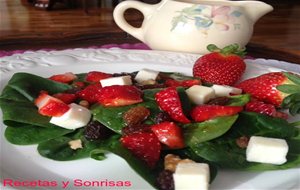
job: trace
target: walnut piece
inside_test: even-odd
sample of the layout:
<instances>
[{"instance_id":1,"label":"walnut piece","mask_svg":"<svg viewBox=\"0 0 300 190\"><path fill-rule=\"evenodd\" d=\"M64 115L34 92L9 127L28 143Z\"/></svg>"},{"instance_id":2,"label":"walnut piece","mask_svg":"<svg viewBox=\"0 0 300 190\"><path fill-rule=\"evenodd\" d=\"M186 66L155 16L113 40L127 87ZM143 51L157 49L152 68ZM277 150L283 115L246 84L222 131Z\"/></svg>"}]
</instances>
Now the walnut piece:
<instances>
[{"instance_id":1,"label":"walnut piece","mask_svg":"<svg viewBox=\"0 0 300 190\"><path fill-rule=\"evenodd\" d=\"M188 159L182 159L178 156L171 154L169 154L165 156L164 161L164 166L165 170L169 170L170 171L175 172L176 168L179 162L180 163L196 163L192 160Z\"/></svg>"},{"instance_id":2,"label":"walnut piece","mask_svg":"<svg viewBox=\"0 0 300 190\"><path fill-rule=\"evenodd\" d=\"M68 144L69 144L71 149L75 150L81 148L83 148L82 143L83 142L79 139L75 140L73 140L68 142Z\"/></svg>"}]
</instances>

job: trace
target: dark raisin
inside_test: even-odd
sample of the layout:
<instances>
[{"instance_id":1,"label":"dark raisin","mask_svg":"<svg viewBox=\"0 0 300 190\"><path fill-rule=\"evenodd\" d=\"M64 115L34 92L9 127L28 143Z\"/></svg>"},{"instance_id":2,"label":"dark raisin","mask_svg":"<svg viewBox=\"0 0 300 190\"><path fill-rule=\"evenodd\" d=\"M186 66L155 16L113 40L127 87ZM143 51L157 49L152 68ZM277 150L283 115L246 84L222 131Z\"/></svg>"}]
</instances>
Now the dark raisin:
<instances>
[{"instance_id":1,"label":"dark raisin","mask_svg":"<svg viewBox=\"0 0 300 190\"><path fill-rule=\"evenodd\" d=\"M135 125L127 126L122 128L122 135L124 136L129 135L134 133L143 132L151 132L151 128L150 125L144 124L137 124L139 125Z\"/></svg>"},{"instance_id":2,"label":"dark raisin","mask_svg":"<svg viewBox=\"0 0 300 190\"><path fill-rule=\"evenodd\" d=\"M163 88L168 87L164 84L153 84L145 85L139 84L135 84L136 87L142 90L151 89L159 88Z\"/></svg>"},{"instance_id":3,"label":"dark raisin","mask_svg":"<svg viewBox=\"0 0 300 190\"><path fill-rule=\"evenodd\" d=\"M130 126L131 125L136 125L140 123L146 119L150 114L150 110L143 106L136 106L131 108L123 114L123 119L126 124L126 125Z\"/></svg>"},{"instance_id":4,"label":"dark raisin","mask_svg":"<svg viewBox=\"0 0 300 190\"><path fill-rule=\"evenodd\" d=\"M74 87L70 89L65 91L65 93L68 93L75 94L83 89L80 87Z\"/></svg>"},{"instance_id":5,"label":"dark raisin","mask_svg":"<svg viewBox=\"0 0 300 190\"><path fill-rule=\"evenodd\" d=\"M105 126L103 125L99 122L95 120L96 121L91 121L85 128L84 135L86 139L91 141L96 140L100 140L109 138L113 133L112 131Z\"/></svg>"},{"instance_id":6,"label":"dark raisin","mask_svg":"<svg viewBox=\"0 0 300 190\"><path fill-rule=\"evenodd\" d=\"M155 118L156 119L154 119L156 124L161 123L167 121L173 121L171 117L165 112L161 112L157 114Z\"/></svg>"},{"instance_id":7,"label":"dark raisin","mask_svg":"<svg viewBox=\"0 0 300 190\"><path fill-rule=\"evenodd\" d=\"M172 172L168 170L162 170L164 171L160 172L158 176L156 181L157 185L157 186L159 189L160 190L174 190L174 185L173 172Z\"/></svg>"},{"instance_id":8,"label":"dark raisin","mask_svg":"<svg viewBox=\"0 0 300 190\"><path fill-rule=\"evenodd\" d=\"M220 106L224 105L227 105L230 100L230 98L226 97L218 97L213 99L212 99L208 102L207 103L207 104L212 105L222 105Z\"/></svg>"},{"instance_id":9,"label":"dark raisin","mask_svg":"<svg viewBox=\"0 0 300 190\"><path fill-rule=\"evenodd\" d=\"M136 75L136 73L132 73L122 72L120 73L113 73L112 75L113 77L126 76L131 76L132 79L134 79Z\"/></svg>"}]
</instances>

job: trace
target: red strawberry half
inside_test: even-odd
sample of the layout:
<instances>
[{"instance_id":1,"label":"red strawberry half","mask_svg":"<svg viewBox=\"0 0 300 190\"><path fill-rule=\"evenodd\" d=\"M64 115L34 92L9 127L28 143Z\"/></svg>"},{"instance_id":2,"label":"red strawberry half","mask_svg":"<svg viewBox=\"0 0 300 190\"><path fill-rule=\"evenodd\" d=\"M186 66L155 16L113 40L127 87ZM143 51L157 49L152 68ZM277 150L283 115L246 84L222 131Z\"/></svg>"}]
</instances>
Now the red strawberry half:
<instances>
[{"instance_id":1,"label":"red strawberry half","mask_svg":"<svg viewBox=\"0 0 300 190\"><path fill-rule=\"evenodd\" d=\"M88 73L87 74L85 80L89 82L99 82L100 80L112 77L112 74L105 73L103 72L96 71L92 71Z\"/></svg>"},{"instance_id":2,"label":"red strawberry half","mask_svg":"<svg viewBox=\"0 0 300 190\"><path fill-rule=\"evenodd\" d=\"M243 60L239 55L244 55L243 50L240 50L238 45L234 44L226 47L222 49L217 48L215 45L209 45L208 50L212 52L201 57L196 61L193 67L193 73L194 77L199 77L205 82L216 84L225 85L232 85L236 83L241 77L245 70L246 66Z\"/></svg>"},{"instance_id":3,"label":"red strawberry half","mask_svg":"<svg viewBox=\"0 0 300 190\"><path fill-rule=\"evenodd\" d=\"M161 110L162 110L168 113L172 119L178 122L185 123L190 123L190 121L184 114L181 103L180 98L177 91L175 87L169 87L156 93L155 98Z\"/></svg>"},{"instance_id":4,"label":"red strawberry half","mask_svg":"<svg viewBox=\"0 0 300 190\"><path fill-rule=\"evenodd\" d=\"M124 85L114 85L110 86L107 86L100 89L99 92L98 102L103 105L106 106L122 106L129 105L142 102L143 101L142 96L142 91L135 87L136 86Z\"/></svg>"},{"instance_id":5,"label":"red strawberry half","mask_svg":"<svg viewBox=\"0 0 300 190\"><path fill-rule=\"evenodd\" d=\"M35 104L38 108L39 109L38 111L41 115L48 116L53 116L58 117L62 115L70 109L70 107L62 101L49 95L45 93L41 93L37 99L35 99Z\"/></svg>"},{"instance_id":6,"label":"red strawberry half","mask_svg":"<svg viewBox=\"0 0 300 190\"><path fill-rule=\"evenodd\" d=\"M197 79L183 80L181 81L172 79L168 79L165 81L165 85L169 87L180 87L178 86L186 87L190 87L194 85L200 85L201 83L201 81Z\"/></svg>"},{"instance_id":7,"label":"red strawberry half","mask_svg":"<svg viewBox=\"0 0 300 190\"><path fill-rule=\"evenodd\" d=\"M76 78L77 80L77 76L71 72L67 72L67 73L55 75L52 76L48 79L58 82L65 83L69 83L75 80Z\"/></svg>"},{"instance_id":8,"label":"red strawberry half","mask_svg":"<svg viewBox=\"0 0 300 190\"><path fill-rule=\"evenodd\" d=\"M234 115L242 111L244 107L240 106L229 106L211 105L201 105L194 107L191 112L191 116L195 122L200 122L204 121L218 117L225 116L229 116Z\"/></svg>"},{"instance_id":9,"label":"red strawberry half","mask_svg":"<svg viewBox=\"0 0 300 190\"><path fill-rule=\"evenodd\" d=\"M122 137L120 140L123 146L128 149L138 158L146 162L149 167L152 168L154 167L159 159L161 150L161 145L157 137L152 133L148 133L142 132L140 133L135 133Z\"/></svg>"},{"instance_id":10,"label":"red strawberry half","mask_svg":"<svg viewBox=\"0 0 300 190\"><path fill-rule=\"evenodd\" d=\"M261 101L252 101L248 103L247 103L245 107L246 112L247 111L259 113L271 116L272 117L278 117L283 119L287 119L288 117L288 115L282 112L277 111L274 105L265 103Z\"/></svg>"},{"instance_id":11,"label":"red strawberry half","mask_svg":"<svg viewBox=\"0 0 300 190\"><path fill-rule=\"evenodd\" d=\"M55 93L57 94L53 94L52 96L62 101L67 104L73 103L77 98L78 97L74 94L66 93Z\"/></svg>"},{"instance_id":12,"label":"red strawberry half","mask_svg":"<svg viewBox=\"0 0 300 190\"><path fill-rule=\"evenodd\" d=\"M90 103L96 103L98 100L101 93L101 91L102 87L100 83L95 83L97 84L92 84L87 86L87 87L80 91L75 94L80 98L89 102Z\"/></svg>"},{"instance_id":13,"label":"red strawberry half","mask_svg":"<svg viewBox=\"0 0 300 190\"><path fill-rule=\"evenodd\" d=\"M154 133L158 138L160 142L166 145L170 148L173 149L177 149L182 148L186 145L184 145L184 141L182 133L181 128L177 126L174 122L163 122L152 126L151 128Z\"/></svg>"}]
</instances>

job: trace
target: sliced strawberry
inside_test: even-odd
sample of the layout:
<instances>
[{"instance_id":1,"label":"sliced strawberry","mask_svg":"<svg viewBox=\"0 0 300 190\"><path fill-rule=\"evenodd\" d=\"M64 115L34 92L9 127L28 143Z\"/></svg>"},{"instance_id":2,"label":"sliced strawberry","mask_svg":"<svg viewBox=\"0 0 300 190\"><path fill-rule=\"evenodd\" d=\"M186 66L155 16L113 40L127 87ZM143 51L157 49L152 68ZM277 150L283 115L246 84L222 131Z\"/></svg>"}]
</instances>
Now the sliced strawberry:
<instances>
[{"instance_id":1,"label":"sliced strawberry","mask_svg":"<svg viewBox=\"0 0 300 190\"><path fill-rule=\"evenodd\" d=\"M278 117L283 119L287 119L289 115L282 112L277 111L274 105L265 103L261 101L252 101L248 103L247 103L245 107L246 112L247 111L259 113L267 115L273 117Z\"/></svg>"},{"instance_id":2,"label":"sliced strawberry","mask_svg":"<svg viewBox=\"0 0 300 190\"><path fill-rule=\"evenodd\" d=\"M92 84L87 86L87 87L80 91L75 94L80 98L84 100L86 100L90 103L96 103L98 100L101 93L100 91L102 87L100 83L95 83L97 84Z\"/></svg>"},{"instance_id":3,"label":"sliced strawberry","mask_svg":"<svg viewBox=\"0 0 300 190\"><path fill-rule=\"evenodd\" d=\"M108 86L104 87L99 90L100 92L98 100L99 103L105 106L122 106L134 104L138 103L143 101L142 96L142 91L135 87L136 86L124 85L111 85L113 86Z\"/></svg>"},{"instance_id":4,"label":"sliced strawberry","mask_svg":"<svg viewBox=\"0 0 300 190\"><path fill-rule=\"evenodd\" d=\"M175 87L169 87L156 93L155 98L161 110L162 110L168 113L173 120L183 123L190 123L190 121L184 114L182 107L181 101L177 91Z\"/></svg>"},{"instance_id":5,"label":"sliced strawberry","mask_svg":"<svg viewBox=\"0 0 300 190\"><path fill-rule=\"evenodd\" d=\"M184 141L182 133L181 128L177 126L174 122L161 122L163 123L156 124L151 127L151 128L154 133L158 138L160 142L166 145L170 148L173 149L177 149L182 148L186 145L184 145Z\"/></svg>"},{"instance_id":6,"label":"sliced strawberry","mask_svg":"<svg viewBox=\"0 0 300 190\"><path fill-rule=\"evenodd\" d=\"M211 119L222 116L229 116L234 115L243 110L243 107L241 106L229 106L211 105L200 105L195 107L194 107L191 112L191 117L192 117L194 121L199 122L205 121Z\"/></svg>"},{"instance_id":7,"label":"sliced strawberry","mask_svg":"<svg viewBox=\"0 0 300 190\"><path fill-rule=\"evenodd\" d=\"M77 88L81 88L85 87L85 83L80 81L77 81L73 83L73 86Z\"/></svg>"},{"instance_id":8,"label":"sliced strawberry","mask_svg":"<svg viewBox=\"0 0 300 190\"><path fill-rule=\"evenodd\" d=\"M49 95L45 93L41 93L39 97L35 100L35 105L39 108L38 112L42 115L47 116L53 116L58 117L62 115L70 109L70 107L62 101Z\"/></svg>"},{"instance_id":9,"label":"sliced strawberry","mask_svg":"<svg viewBox=\"0 0 300 190\"><path fill-rule=\"evenodd\" d=\"M48 96L48 92L44 91L41 91L38 97L34 100L34 104L39 108L45 105L47 101L51 98L52 98L49 94Z\"/></svg>"},{"instance_id":10,"label":"sliced strawberry","mask_svg":"<svg viewBox=\"0 0 300 190\"><path fill-rule=\"evenodd\" d=\"M76 78L77 80L77 76L71 72L67 72L67 73L55 75L52 76L48 79L58 82L65 83L69 83L75 80Z\"/></svg>"},{"instance_id":11,"label":"sliced strawberry","mask_svg":"<svg viewBox=\"0 0 300 190\"><path fill-rule=\"evenodd\" d=\"M67 104L73 103L77 98L78 97L74 94L66 93L55 93L57 94L53 94L52 96L62 101Z\"/></svg>"},{"instance_id":12,"label":"sliced strawberry","mask_svg":"<svg viewBox=\"0 0 300 190\"><path fill-rule=\"evenodd\" d=\"M85 80L89 82L99 82L100 80L112 77L112 74L105 73L103 72L96 71L92 71L88 73L87 74Z\"/></svg>"},{"instance_id":13,"label":"sliced strawberry","mask_svg":"<svg viewBox=\"0 0 300 190\"><path fill-rule=\"evenodd\" d=\"M180 87L178 86L186 87L190 87L194 85L200 85L201 83L201 81L197 79L183 80L182 81L171 79L167 79L165 82L166 86L171 87Z\"/></svg>"},{"instance_id":14,"label":"sliced strawberry","mask_svg":"<svg viewBox=\"0 0 300 190\"><path fill-rule=\"evenodd\" d=\"M140 133L135 133L122 137L120 140L123 146L128 149L138 158L145 162L150 168L154 168L154 167L159 159L161 150L161 145L157 137L152 133L148 133L142 132Z\"/></svg>"}]
</instances>

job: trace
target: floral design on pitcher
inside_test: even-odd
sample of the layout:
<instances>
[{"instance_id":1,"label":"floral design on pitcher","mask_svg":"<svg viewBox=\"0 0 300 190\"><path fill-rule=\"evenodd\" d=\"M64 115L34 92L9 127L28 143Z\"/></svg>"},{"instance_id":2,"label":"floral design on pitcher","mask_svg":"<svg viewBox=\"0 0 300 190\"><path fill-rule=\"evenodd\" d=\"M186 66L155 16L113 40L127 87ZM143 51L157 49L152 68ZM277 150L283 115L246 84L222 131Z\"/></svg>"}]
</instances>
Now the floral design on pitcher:
<instances>
[{"instance_id":1,"label":"floral design on pitcher","mask_svg":"<svg viewBox=\"0 0 300 190\"><path fill-rule=\"evenodd\" d=\"M230 29L230 25L234 25L234 30L236 30L240 29L240 25L237 23L235 23L235 18L242 16L241 12L237 10L232 10L232 7L228 6L219 6L197 5L192 5L194 6L184 8L180 11L176 11L180 14L179 15L175 17L173 17L172 22L172 26L171 31L173 30L180 25L184 26L186 24L190 21L194 22L195 27L199 30L201 30L205 32L213 26L218 30L222 31L226 31Z\"/></svg>"}]
</instances>

